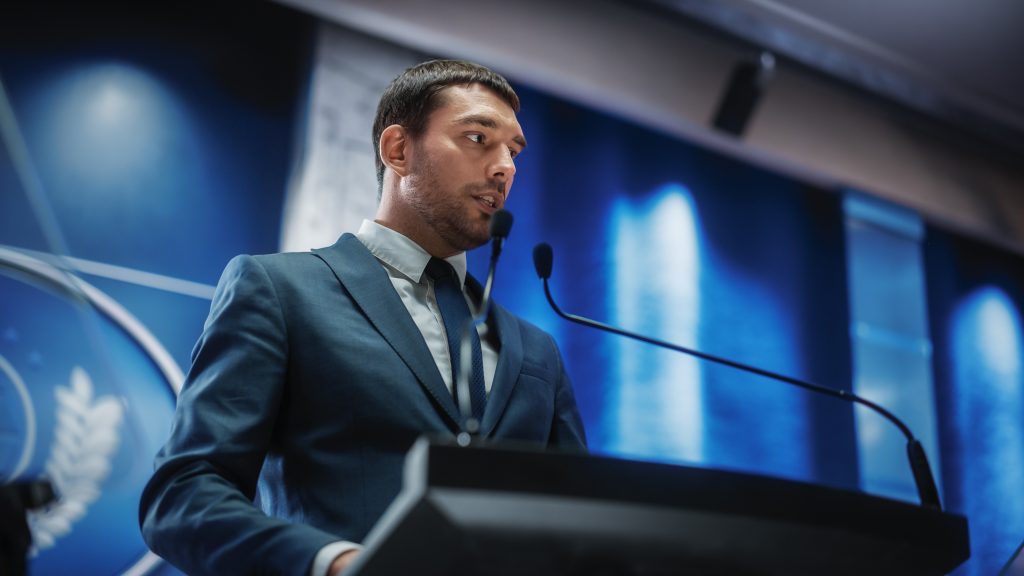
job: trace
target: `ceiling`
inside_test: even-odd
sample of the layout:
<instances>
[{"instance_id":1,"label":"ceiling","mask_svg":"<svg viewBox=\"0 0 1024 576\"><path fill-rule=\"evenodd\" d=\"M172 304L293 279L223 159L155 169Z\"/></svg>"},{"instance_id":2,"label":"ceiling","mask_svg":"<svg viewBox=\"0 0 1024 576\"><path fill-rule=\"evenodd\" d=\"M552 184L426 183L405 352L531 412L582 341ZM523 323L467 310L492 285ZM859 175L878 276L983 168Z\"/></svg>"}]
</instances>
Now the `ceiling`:
<instances>
[{"instance_id":1,"label":"ceiling","mask_svg":"<svg viewBox=\"0 0 1024 576\"><path fill-rule=\"evenodd\" d=\"M867 0L856 3L843 0L627 0L630 4L673 14L732 34L747 43L762 48L959 127L1018 152L1024 152L1024 16L1024 3L1017 0Z\"/></svg>"}]
</instances>

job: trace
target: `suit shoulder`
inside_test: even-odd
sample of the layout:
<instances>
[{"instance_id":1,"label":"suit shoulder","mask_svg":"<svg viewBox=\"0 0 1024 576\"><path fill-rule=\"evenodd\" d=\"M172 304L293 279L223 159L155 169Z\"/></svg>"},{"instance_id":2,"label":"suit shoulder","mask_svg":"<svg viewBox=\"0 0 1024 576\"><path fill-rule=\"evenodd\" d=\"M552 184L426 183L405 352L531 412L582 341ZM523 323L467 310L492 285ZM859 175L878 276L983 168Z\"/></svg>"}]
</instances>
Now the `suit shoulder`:
<instances>
[{"instance_id":1,"label":"suit shoulder","mask_svg":"<svg viewBox=\"0 0 1024 576\"><path fill-rule=\"evenodd\" d=\"M268 289L273 293L279 293L296 283L301 284L304 280L316 275L316 270L324 265L313 253L306 253L284 253L257 255L244 254L233 257L226 265L217 284L217 295L243 295Z\"/></svg>"},{"instance_id":2,"label":"suit shoulder","mask_svg":"<svg viewBox=\"0 0 1024 576\"><path fill-rule=\"evenodd\" d=\"M225 267L225 274L229 271L248 272L254 269L260 270L271 276L276 276L283 273L287 274L299 270L314 267L321 263L313 252L286 252L284 253L277 253L254 255L244 254L233 257Z\"/></svg>"},{"instance_id":3,"label":"suit shoulder","mask_svg":"<svg viewBox=\"0 0 1024 576\"><path fill-rule=\"evenodd\" d=\"M286 267L306 264L320 260L313 251L306 251L304 252L287 252L253 255L242 255L235 258L250 258L266 267Z\"/></svg>"}]
</instances>

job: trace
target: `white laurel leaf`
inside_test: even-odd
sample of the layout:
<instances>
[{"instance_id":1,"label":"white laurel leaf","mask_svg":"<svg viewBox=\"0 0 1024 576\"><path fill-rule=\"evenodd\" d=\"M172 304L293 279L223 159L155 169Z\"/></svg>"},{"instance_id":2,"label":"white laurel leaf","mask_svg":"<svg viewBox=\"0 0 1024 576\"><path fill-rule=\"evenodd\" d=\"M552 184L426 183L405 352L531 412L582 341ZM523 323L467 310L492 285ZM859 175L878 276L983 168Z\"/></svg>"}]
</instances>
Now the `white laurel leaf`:
<instances>
[{"instance_id":1,"label":"white laurel leaf","mask_svg":"<svg viewBox=\"0 0 1024 576\"><path fill-rule=\"evenodd\" d=\"M84 412L75 404L81 400L73 396L69 396L66 404L60 405L57 417L58 433L63 432L68 435L71 440L82 437L84 427Z\"/></svg>"},{"instance_id":2,"label":"white laurel leaf","mask_svg":"<svg viewBox=\"0 0 1024 576\"><path fill-rule=\"evenodd\" d=\"M71 462L72 456L66 450L56 449L51 454L46 466L50 479L55 482L60 482L66 470L73 468ZM63 441L59 433L56 437L55 442Z\"/></svg>"},{"instance_id":3,"label":"white laurel leaf","mask_svg":"<svg viewBox=\"0 0 1024 576\"><path fill-rule=\"evenodd\" d=\"M73 520L71 515L65 516L50 515L46 516L36 515L36 523L47 529L39 531L46 534L52 540L56 540L56 534L69 532ZM33 531L33 540L35 535ZM35 525L32 530L35 530Z\"/></svg>"},{"instance_id":4,"label":"white laurel leaf","mask_svg":"<svg viewBox=\"0 0 1024 576\"><path fill-rule=\"evenodd\" d=\"M91 458L81 460L78 467L78 471L83 475L94 477L106 477L109 473L111 468L107 458L103 457Z\"/></svg>"},{"instance_id":5,"label":"white laurel leaf","mask_svg":"<svg viewBox=\"0 0 1024 576\"><path fill-rule=\"evenodd\" d=\"M56 503L42 510L30 512L29 521L34 543L32 555L54 546L57 540L71 532L74 523L84 517L90 504L96 501L101 493L101 484L111 473L111 460L121 441L117 430L123 418L123 406L117 399L108 396L93 400L93 384L85 370L77 366L71 372L70 387L55 387L57 406L56 429L46 470L59 496Z\"/></svg>"},{"instance_id":6,"label":"white laurel leaf","mask_svg":"<svg viewBox=\"0 0 1024 576\"><path fill-rule=\"evenodd\" d=\"M100 494L98 490L80 490L71 491L67 496L60 495L61 504L67 500L67 505L63 506L60 511L61 515L67 520L71 522L78 522L78 519L85 515L86 503L91 503Z\"/></svg>"},{"instance_id":7,"label":"white laurel leaf","mask_svg":"<svg viewBox=\"0 0 1024 576\"><path fill-rule=\"evenodd\" d=\"M72 523L85 515L87 509L81 500L75 500L68 503L65 508L65 514L58 519L62 523ZM70 525L65 529L70 530Z\"/></svg>"},{"instance_id":8,"label":"white laurel leaf","mask_svg":"<svg viewBox=\"0 0 1024 576\"><path fill-rule=\"evenodd\" d=\"M54 515L53 523L53 527L57 529L54 533L55 538L70 533L73 523L79 520L84 514L85 508L77 503L64 508L61 515Z\"/></svg>"},{"instance_id":9,"label":"white laurel leaf","mask_svg":"<svg viewBox=\"0 0 1024 576\"><path fill-rule=\"evenodd\" d=\"M48 529L42 531L44 535L52 539L52 534L60 528L61 524L67 523L67 519L54 516L30 515L30 519L32 520L32 524L45 527ZM36 526L32 526L33 530L35 530Z\"/></svg>"},{"instance_id":10,"label":"white laurel leaf","mask_svg":"<svg viewBox=\"0 0 1024 576\"><path fill-rule=\"evenodd\" d=\"M122 415L122 405L116 400L109 397L99 399L90 410L87 419L89 425L95 427L102 422L107 422L112 424L116 424L120 422Z\"/></svg>"},{"instance_id":11,"label":"white laurel leaf","mask_svg":"<svg viewBox=\"0 0 1024 576\"><path fill-rule=\"evenodd\" d=\"M71 378L71 386L77 396L86 402L92 398L93 394L93 388L91 380L86 372L80 367L77 366L72 369Z\"/></svg>"},{"instance_id":12,"label":"white laurel leaf","mask_svg":"<svg viewBox=\"0 0 1024 576\"><path fill-rule=\"evenodd\" d=\"M70 468L70 463L74 458L79 449L77 445L77 436L67 429L63 429L56 432L49 460L54 461L54 467L58 470L66 470ZM58 421L57 425L60 425Z\"/></svg>"},{"instance_id":13,"label":"white laurel leaf","mask_svg":"<svg viewBox=\"0 0 1024 576\"><path fill-rule=\"evenodd\" d=\"M83 453L109 455L116 451L119 444L119 437L116 430L121 421L123 412L123 406L112 398L104 398L97 401L96 405L91 409L86 419L88 428L94 432L83 439L82 449Z\"/></svg>"},{"instance_id":14,"label":"white laurel leaf","mask_svg":"<svg viewBox=\"0 0 1024 576\"><path fill-rule=\"evenodd\" d=\"M63 413L73 417L78 417L86 409L91 398L91 393L89 388L81 388L75 389L59 387L55 389L55 394L60 408Z\"/></svg>"},{"instance_id":15,"label":"white laurel leaf","mask_svg":"<svg viewBox=\"0 0 1024 576\"><path fill-rule=\"evenodd\" d=\"M74 401L70 399L74 396L68 388L57 387L54 392L55 392L55 397L59 406L65 406Z\"/></svg>"},{"instance_id":16,"label":"white laurel leaf","mask_svg":"<svg viewBox=\"0 0 1024 576\"><path fill-rule=\"evenodd\" d=\"M119 443L119 437L116 431L98 431L93 435L84 439L80 448L83 453L90 453L104 456L108 456L115 451Z\"/></svg>"},{"instance_id":17,"label":"white laurel leaf","mask_svg":"<svg viewBox=\"0 0 1024 576\"><path fill-rule=\"evenodd\" d=\"M55 538L52 531L33 531L33 543L35 547L41 550L51 548L55 543Z\"/></svg>"}]
</instances>

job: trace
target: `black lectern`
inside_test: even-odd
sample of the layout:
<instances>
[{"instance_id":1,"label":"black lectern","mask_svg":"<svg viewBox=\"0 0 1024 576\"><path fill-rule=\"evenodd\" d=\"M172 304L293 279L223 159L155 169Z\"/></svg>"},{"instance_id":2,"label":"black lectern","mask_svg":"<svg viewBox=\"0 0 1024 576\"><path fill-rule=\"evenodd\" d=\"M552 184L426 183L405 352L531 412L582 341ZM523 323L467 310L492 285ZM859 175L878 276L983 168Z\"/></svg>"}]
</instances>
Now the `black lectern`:
<instances>
[{"instance_id":1,"label":"black lectern","mask_svg":"<svg viewBox=\"0 0 1024 576\"><path fill-rule=\"evenodd\" d=\"M967 523L964 517L861 493L739 473L507 447L443 444L420 440L408 453L403 490L367 538L366 549L353 568L354 576L392 576L398 574L477 576L648 575L784 575L815 574L884 575L945 574L969 558Z\"/></svg>"}]
</instances>

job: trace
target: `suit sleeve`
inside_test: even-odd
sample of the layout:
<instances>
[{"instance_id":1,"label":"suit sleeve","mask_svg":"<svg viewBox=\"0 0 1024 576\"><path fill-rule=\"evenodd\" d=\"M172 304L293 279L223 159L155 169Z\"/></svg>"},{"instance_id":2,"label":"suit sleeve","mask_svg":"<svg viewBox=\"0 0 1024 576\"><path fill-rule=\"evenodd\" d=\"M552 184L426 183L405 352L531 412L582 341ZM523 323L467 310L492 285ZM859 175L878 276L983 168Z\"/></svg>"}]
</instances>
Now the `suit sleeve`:
<instances>
[{"instance_id":1,"label":"suit sleeve","mask_svg":"<svg viewBox=\"0 0 1024 576\"><path fill-rule=\"evenodd\" d=\"M561 354L553 338L549 335L553 352L557 361L558 377L555 389L555 407L549 445L572 449L586 449L587 445L584 427L578 408L570 379L565 368Z\"/></svg>"},{"instance_id":2,"label":"suit sleeve","mask_svg":"<svg viewBox=\"0 0 1024 576\"><path fill-rule=\"evenodd\" d=\"M155 473L143 492L140 505L140 522L144 538L153 551L190 575L215 574L307 574L318 550L338 537L311 527L267 516L253 504L259 473L270 444L285 384L288 349L287 326L271 279L258 259L242 255L229 262L218 285L204 330L192 354L193 364L180 394L170 438L157 456Z\"/></svg>"}]
</instances>

